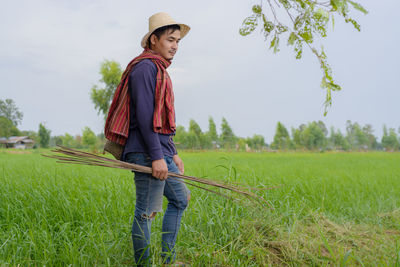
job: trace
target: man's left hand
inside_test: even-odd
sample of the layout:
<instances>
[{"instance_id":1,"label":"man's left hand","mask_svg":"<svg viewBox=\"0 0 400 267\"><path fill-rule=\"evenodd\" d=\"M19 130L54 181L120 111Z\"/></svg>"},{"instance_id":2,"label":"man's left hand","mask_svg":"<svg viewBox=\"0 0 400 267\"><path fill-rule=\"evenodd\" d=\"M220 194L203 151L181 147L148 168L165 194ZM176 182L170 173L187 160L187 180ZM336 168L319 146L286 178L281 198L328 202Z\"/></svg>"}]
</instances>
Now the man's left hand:
<instances>
[{"instance_id":1,"label":"man's left hand","mask_svg":"<svg viewBox=\"0 0 400 267\"><path fill-rule=\"evenodd\" d=\"M180 157L176 154L173 156L173 160L177 166L180 172L180 174L182 174L183 176L184 172L184 166L183 162Z\"/></svg>"}]
</instances>

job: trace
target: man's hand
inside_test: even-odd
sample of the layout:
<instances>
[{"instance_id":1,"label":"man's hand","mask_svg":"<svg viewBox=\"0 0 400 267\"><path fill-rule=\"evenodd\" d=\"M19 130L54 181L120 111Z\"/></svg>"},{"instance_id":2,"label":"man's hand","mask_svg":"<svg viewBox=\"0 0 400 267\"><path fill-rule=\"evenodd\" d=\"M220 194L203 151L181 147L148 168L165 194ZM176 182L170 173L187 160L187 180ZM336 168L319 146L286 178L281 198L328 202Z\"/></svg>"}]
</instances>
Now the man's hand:
<instances>
[{"instance_id":1,"label":"man's hand","mask_svg":"<svg viewBox=\"0 0 400 267\"><path fill-rule=\"evenodd\" d=\"M160 160L156 160L152 161L152 176L161 180L163 180L167 179L168 175L168 168L166 163L164 159L158 159Z\"/></svg>"},{"instance_id":2,"label":"man's hand","mask_svg":"<svg viewBox=\"0 0 400 267\"><path fill-rule=\"evenodd\" d=\"M180 157L176 154L173 156L173 160L177 166L180 172L180 174L182 174L183 176L184 172L184 166L183 162Z\"/></svg>"}]
</instances>

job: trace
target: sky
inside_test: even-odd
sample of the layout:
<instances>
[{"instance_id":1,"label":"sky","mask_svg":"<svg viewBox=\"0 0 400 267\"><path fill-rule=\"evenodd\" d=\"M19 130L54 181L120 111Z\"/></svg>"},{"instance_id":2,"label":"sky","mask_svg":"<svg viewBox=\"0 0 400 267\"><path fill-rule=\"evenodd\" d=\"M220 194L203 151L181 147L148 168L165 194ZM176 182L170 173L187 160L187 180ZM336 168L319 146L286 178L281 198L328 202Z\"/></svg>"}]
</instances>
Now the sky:
<instances>
[{"instance_id":1,"label":"sky","mask_svg":"<svg viewBox=\"0 0 400 267\"><path fill-rule=\"evenodd\" d=\"M374 126L376 136L381 137L383 125L397 129L400 125L400 89L398 85L400 52L398 48L400 33L397 12L400 8L400 2L395 0L379 1L359 1L369 12L368 16L356 11L349 13L361 24L361 32L356 31L352 25L345 23L341 17L336 17L334 30L330 25L327 39L318 40L317 47L323 43L336 82L342 86L342 91L333 93L333 104L327 115L323 116L325 92L319 87L322 75L317 59L309 50L304 49L302 60L296 60L292 47L286 46L287 37L281 40L280 52L275 54L270 50L259 29L244 38L238 33L244 18L251 14L251 7L260 1L223 1L219 0L189 1L65 0L7 1L1 0L0 17L0 99L12 98L25 116L18 129L37 131L39 123L44 123L52 135L81 134L83 127L88 126L96 133L103 132L103 117L97 113L90 99L90 91L93 85L101 86L99 70L104 59L119 61L123 70L129 61L142 52L140 41L148 30L148 19L152 14L163 11L168 13L177 21L189 25L191 30L180 43L178 51L168 70L173 81L177 124L187 127L193 118L205 132L208 127L208 119L211 115L219 128L224 116L237 136L247 137L256 134L264 135L268 144L272 141L276 125L279 120L289 129L308 122L322 120L328 128L332 126L345 132L346 120Z\"/></svg>"}]
</instances>

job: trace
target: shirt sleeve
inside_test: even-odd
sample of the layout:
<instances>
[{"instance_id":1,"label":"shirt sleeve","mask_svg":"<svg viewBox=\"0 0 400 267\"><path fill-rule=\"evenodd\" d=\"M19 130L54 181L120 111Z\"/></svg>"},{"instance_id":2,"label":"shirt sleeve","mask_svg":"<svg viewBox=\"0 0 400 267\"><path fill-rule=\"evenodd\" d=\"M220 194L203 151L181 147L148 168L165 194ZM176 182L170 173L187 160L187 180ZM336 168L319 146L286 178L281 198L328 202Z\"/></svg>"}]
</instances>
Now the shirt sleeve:
<instances>
[{"instance_id":1,"label":"shirt sleeve","mask_svg":"<svg viewBox=\"0 0 400 267\"><path fill-rule=\"evenodd\" d=\"M155 100L154 99L154 94L156 82L157 69L153 62L141 61L130 75L129 84L135 111L137 124L152 161L164 158L158 134L153 131L153 117Z\"/></svg>"}]
</instances>

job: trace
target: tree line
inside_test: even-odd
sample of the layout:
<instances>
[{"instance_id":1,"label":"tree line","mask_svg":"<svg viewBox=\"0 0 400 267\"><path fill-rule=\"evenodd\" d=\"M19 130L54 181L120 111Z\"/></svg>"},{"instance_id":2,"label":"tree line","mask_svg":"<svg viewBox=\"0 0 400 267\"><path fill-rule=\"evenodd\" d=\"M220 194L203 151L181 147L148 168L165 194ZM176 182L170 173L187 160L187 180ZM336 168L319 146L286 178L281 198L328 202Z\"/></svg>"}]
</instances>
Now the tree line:
<instances>
[{"instance_id":1,"label":"tree line","mask_svg":"<svg viewBox=\"0 0 400 267\"><path fill-rule=\"evenodd\" d=\"M262 135L256 134L251 137L237 137L226 119L222 118L218 133L214 119L210 116L208 120L208 130L203 131L195 120L191 119L187 129L183 126L177 126L174 141L178 149L200 150L217 149L244 151L285 150L324 151L329 150L346 151L371 150L400 151L400 128L387 128L384 124L382 138L378 139L374 134L373 125L367 124L363 126L355 122L347 121L344 134L338 129L332 127L328 130L323 121L315 121L295 127L291 127L290 133L283 123L277 122L274 136L272 142L268 144ZM85 127L80 134L74 135L67 133L57 136L51 136L51 131L41 122L38 127L38 131L20 131L17 126L21 122L23 115L16 106L12 99L0 100L0 137L21 136L28 136L36 142L35 147L41 147L45 148L57 145L62 145L73 148L84 149L89 149L93 151L101 151L105 142L104 134L95 134L89 127Z\"/></svg>"},{"instance_id":2,"label":"tree line","mask_svg":"<svg viewBox=\"0 0 400 267\"><path fill-rule=\"evenodd\" d=\"M271 143L266 143L264 137L256 134L251 137L244 138L236 136L225 118L222 118L219 136L217 133L215 122L210 116L208 130L203 132L198 124L192 119L187 130L182 126L178 126L175 138L175 143L178 148L185 149L225 149L243 151L284 150L323 151L329 150L344 151L376 150L395 151L400 151L400 135L400 126L397 132L393 127L388 129L384 124L382 138L379 140L373 133L374 131L372 125L368 124L362 126L356 122L347 121L344 135L340 129L336 129L332 126L329 131L323 121L314 121L307 124L301 124L298 128L292 127L290 133L282 122L277 122L274 136Z\"/></svg>"},{"instance_id":3,"label":"tree line","mask_svg":"<svg viewBox=\"0 0 400 267\"><path fill-rule=\"evenodd\" d=\"M174 140L175 144L178 149L189 149L193 150L198 149L228 149L261 151L267 147L263 135L253 135L253 137L242 138L235 135L231 127L226 119L222 118L220 129L220 134L218 134L216 124L213 118L209 116L208 125L208 131L203 131L195 120L191 119L187 130L182 126L178 126Z\"/></svg>"},{"instance_id":4,"label":"tree line","mask_svg":"<svg viewBox=\"0 0 400 267\"><path fill-rule=\"evenodd\" d=\"M327 150L352 151L356 150L375 150L396 151L400 151L400 139L394 128L388 128L384 124L382 138L379 140L373 133L374 131L372 125L368 124L362 126L356 122L351 122L349 119L346 123L345 134L331 126L329 132L323 121L316 121L306 124L302 124L297 128L291 127L291 135L286 127L280 122L277 123L275 134L272 142L270 145L270 149L287 150L309 150L313 151L318 150L322 151ZM400 126L397 131L400 135Z\"/></svg>"},{"instance_id":5,"label":"tree line","mask_svg":"<svg viewBox=\"0 0 400 267\"><path fill-rule=\"evenodd\" d=\"M197 122L193 119L191 119L187 128L183 126L177 126L174 142L178 150L217 150L240 151L271 151L278 150L309 151L370 151L374 150L389 151L400 151L400 127L396 132L395 128L387 128L384 124L382 137L379 139L375 136L373 127L369 123L363 126L356 122L346 121L346 128L344 134L340 129L336 129L332 126L329 131L323 121L315 121L295 127L291 127L290 132L282 122L277 122L274 136L271 143L267 143L263 135L255 134L251 137L240 137L235 134L226 118L222 118L219 128L211 115L208 120L208 129L203 131ZM104 134L100 134L96 135L89 127L85 127L80 135L73 136L69 134L61 136L55 136L51 138L51 145L62 145L74 148L88 148L95 151L101 151L105 141Z\"/></svg>"}]
</instances>

